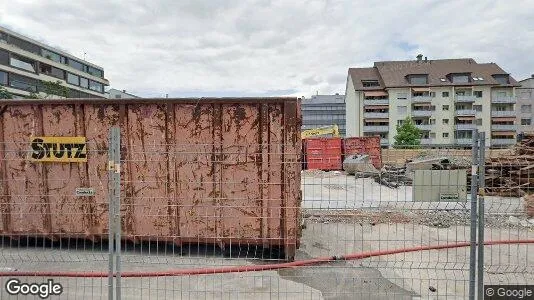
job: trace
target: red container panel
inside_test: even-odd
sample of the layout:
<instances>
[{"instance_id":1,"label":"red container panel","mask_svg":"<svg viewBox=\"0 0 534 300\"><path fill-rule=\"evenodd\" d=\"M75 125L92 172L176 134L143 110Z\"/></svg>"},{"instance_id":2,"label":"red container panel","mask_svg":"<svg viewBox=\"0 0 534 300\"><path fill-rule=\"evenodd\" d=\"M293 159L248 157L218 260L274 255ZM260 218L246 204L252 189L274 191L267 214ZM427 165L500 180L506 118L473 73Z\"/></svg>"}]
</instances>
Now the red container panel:
<instances>
[{"instance_id":1,"label":"red container panel","mask_svg":"<svg viewBox=\"0 0 534 300\"><path fill-rule=\"evenodd\" d=\"M331 170L342 170L342 138L310 138L305 140L306 149L305 150L307 167L308 169Z\"/></svg>"},{"instance_id":2,"label":"red container panel","mask_svg":"<svg viewBox=\"0 0 534 300\"><path fill-rule=\"evenodd\" d=\"M381 168L382 165L380 139L380 136L373 136L369 137L355 137L345 138L343 141L343 146L344 154L347 155L364 154L369 155L371 160L373 164L376 168Z\"/></svg>"},{"instance_id":3,"label":"red container panel","mask_svg":"<svg viewBox=\"0 0 534 300\"><path fill-rule=\"evenodd\" d=\"M121 210L122 238L134 241L166 240L178 243L212 243L225 247L231 244L273 246L284 248L287 259L292 259L299 244L300 228L300 216L301 124L299 102L296 98L254 98L146 99L123 99L0 100L0 235L15 237L23 235L57 238L77 237L95 239L106 238L108 231L108 134L111 126L121 127ZM26 156L30 148L31 136L85 137L87 142L87 163L46 163L29 161ZM77 198L74 191L80 187L93 188L96 194Z\"/></svg>"}]
</instances>

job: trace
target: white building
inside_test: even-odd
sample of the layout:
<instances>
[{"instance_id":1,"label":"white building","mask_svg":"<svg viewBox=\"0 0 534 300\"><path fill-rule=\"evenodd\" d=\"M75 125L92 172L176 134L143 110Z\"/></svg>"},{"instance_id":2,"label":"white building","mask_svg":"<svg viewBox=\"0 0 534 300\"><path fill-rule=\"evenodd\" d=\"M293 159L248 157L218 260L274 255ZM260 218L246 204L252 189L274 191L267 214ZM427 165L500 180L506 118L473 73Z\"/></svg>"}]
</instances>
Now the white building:
<instances>
[{"instance_id":1,"label":"white building","mask_svg":"<svg viewBox=\"0 0 534 300\"><path fill-rule=\"evenodd\" d=\"M416 61L391 61L375 62L373 68L349 68L346 87L346 125L347 135L356 137L377 135L381 136L383 146L393 145L397 124L401 124L407 116L411 116L417 127L423 131L421 144L426 146L439 145L457 145L469 147L472 143L472 132L474 128L486 132L486 146L503 147L516 143L515 88L519 86L518 82L495 63L478 63L470 58L462 59L424 60L419 54Z\"/></svg>"},{"instance_id":2,"label":"white building","mask_svg":"<svg viewBox=\"0 0 534 300\"><path fill-rule=\"evenodd\" d=\"M111 88L105 92L106 98L112 99L129 98L142 98L140 97L126 92L126 90L122 90L122 91L117 89Z\"/></svg>"},{"instance_id":3,"label":"white building","mask_svg":"<svg viewBox=\"0 0 534 300\"><path fill-rule=\"evenodd\" d=\"M518 87L516 93L518 98L516 107L517 115L518 133L523 132L534 132L534 112L533 108L534 100L534 73L531 77L520 81L521 87Z\"/></svg>"}]
</instances>

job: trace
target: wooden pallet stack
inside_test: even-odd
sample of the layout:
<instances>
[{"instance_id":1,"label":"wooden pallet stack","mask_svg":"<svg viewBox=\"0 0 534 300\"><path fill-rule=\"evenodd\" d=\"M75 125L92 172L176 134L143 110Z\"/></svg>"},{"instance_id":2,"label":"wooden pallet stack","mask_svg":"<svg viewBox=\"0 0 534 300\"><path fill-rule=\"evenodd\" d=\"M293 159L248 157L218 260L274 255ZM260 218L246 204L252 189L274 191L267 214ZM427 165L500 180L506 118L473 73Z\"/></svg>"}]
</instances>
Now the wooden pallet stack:
<instances>
[{"instance_id":1,"label":"wooden pallet stack","mask_svg":"<svg viewBox=\"0 0 534 300\"><path fill-rule=\"evenodd\" d=\"M487 195L511 197L521 197L534 192L534 133L524 134L524 138L514 146L510 154L494 158L486 159L486 165L485 190Z\"/></svg>"}]
</instances>

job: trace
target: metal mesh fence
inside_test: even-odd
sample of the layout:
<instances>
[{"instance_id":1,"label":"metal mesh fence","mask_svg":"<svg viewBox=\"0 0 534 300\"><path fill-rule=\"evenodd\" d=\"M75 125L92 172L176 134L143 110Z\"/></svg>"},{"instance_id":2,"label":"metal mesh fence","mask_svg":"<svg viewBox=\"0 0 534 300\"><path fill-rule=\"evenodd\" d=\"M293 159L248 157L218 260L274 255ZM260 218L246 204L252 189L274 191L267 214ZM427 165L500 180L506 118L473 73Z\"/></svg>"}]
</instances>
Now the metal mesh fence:
<instances>
[{"instance_id":1,"label":"metal mesh fence","mask_svg":"<svg viewBox=\"0 0 534 300\"><path fill-rule=\"evenodd\" d=\"M120 283L120 298L128 299L468 299L470 274L473 270L471 248L473 174L484 174L484 186L474 185L477 199L483 201L483 232L485 241L503 243L485 246L482 265L484 284L534 284L533 251L534 230L531 194L532 145L521 144L512 149L498 150L486 148L479 173L475 171L472 149L445 147L430 149L411 147L380 150L381 164L377 167L367 157L354 157L343 164L347 156L339 156L337 166L329 169L313 168L301 160L302 155L281 144L158 144L132 145L121 139L119 169L111 158L108 149L89 142L88 153L94 160L86 165L32 165L27 162L27 143L3 143L2 169L15 176L2 178L2 213L3 235L0 256L2 298L9 298L5 286L9 278L17 278L24 282L45 282L51 278L65 288L60 298L89 299L108 298L110 260L119 261L121 278L111 282L113 289ZM120 249L109 244L108 226L112 189L109 174L120 171ZM97 186L95 196L75 196L72 191L81 186ZM46 272L39 276L22 276L15 272ZM337 159L331 153L322 157L324 162ZM77 182L78 178L86 178L89 182Z\"/></svg>"}]
</instances>

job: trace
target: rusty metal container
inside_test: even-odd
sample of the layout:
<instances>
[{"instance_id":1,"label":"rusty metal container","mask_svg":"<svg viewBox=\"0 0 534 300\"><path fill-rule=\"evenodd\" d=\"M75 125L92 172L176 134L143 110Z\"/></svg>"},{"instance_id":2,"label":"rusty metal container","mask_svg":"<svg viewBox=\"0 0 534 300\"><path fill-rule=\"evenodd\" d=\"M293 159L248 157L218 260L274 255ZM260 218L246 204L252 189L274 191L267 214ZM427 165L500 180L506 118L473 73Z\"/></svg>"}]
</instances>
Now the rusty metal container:
<instances>
[{"instance_id":1,"label":"rusty metal container","mask_svg":"<svg viewBox=\"0 0 534 300\"><path fill-rule=\"evenodd\" d=\"M24 235L49 237L108 238L108 133L111 126L121 126L121 217L123 238L134 241L155 240L167 240L176 243L214 243L224 248L233 245L255 245L284 248L286 259L291 260L299 246L301 192L300 194L301 149L300 126L300 100L293 98L202 98L198 99L77 99L55 100L0 100L0 234L12 237ZM38 162L29 160L27 154L32 151L30 140L34 136L59 137L86 137L87 161L74 163ZM77 188L92 188L95 194L80 196L74 193Z\"/></svg>"},{"instance_id":2,"label":"rusty metal container","mask_svg":"<svg viewBox=\"0 0 534 300\"><path fill-rule=\"evenodd\" d=\"M380 140L380 136L370 136L368 137L354 137L344 138L343 143L343 151L345 156L352 155L363 154L368 155L371 159L372 163L375 168L380 169L382 165L382 161Z\"/></svg>"},{"instance_id":3,"label":"rusty metal container","mask_svg":"<svg viewBox=\"0 0 534 300\"><path fill-rule=\"evenodd\" d=\"M341 138L331 137L329 138L309 138L305 139L305 153L307 169L316 169L328 171L335 170L342 170L342 142Z\"/></svg>"}]
</instances>

